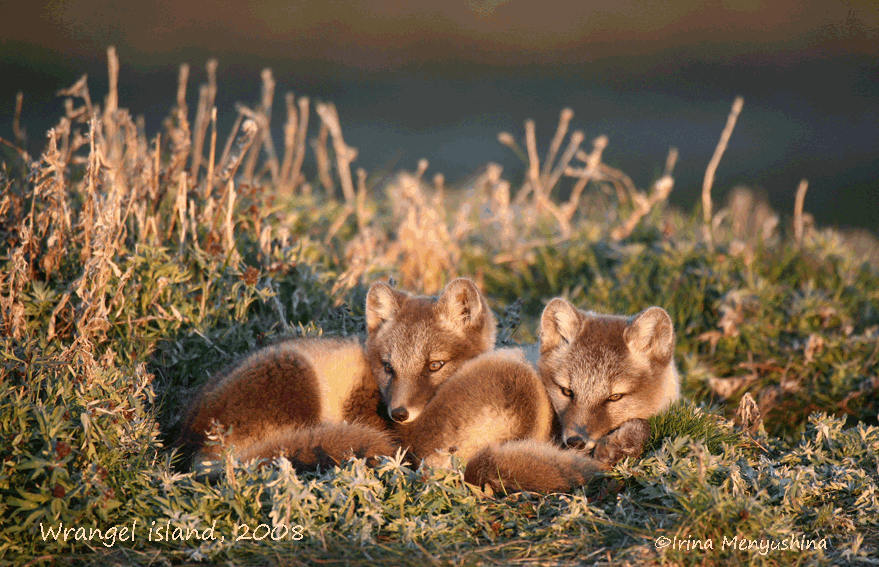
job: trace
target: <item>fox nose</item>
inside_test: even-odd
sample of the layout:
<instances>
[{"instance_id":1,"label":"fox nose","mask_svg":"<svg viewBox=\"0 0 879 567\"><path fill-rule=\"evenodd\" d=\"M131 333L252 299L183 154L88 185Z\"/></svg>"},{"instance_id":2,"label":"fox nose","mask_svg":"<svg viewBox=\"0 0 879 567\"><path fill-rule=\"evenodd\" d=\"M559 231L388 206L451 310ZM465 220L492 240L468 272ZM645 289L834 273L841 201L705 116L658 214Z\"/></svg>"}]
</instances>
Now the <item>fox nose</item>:
<instances>
[{"instance_id":1,"label":"fox nose","mask_svg":"<svg viewBox=\"0 0 879 567\"><path fill-rule=\"evenodd\" d=\"M391 410L391 416L393 420L399 423L403 423L407 420L409 416L409 412L403 407L399 407Z\"/></svg>"},{"instance_id":2,"label":"fox nose","mask_svg":"<svg viewBox=\"0 0 879 567\"><path fill-rule=\"evenodd\" d=\"M585 440L581 437L577 435L569 437L565 440L565 445L569 448L579 450L584 450L591 449L596 443L591 439Z\"/></svg>"}]
</instances>

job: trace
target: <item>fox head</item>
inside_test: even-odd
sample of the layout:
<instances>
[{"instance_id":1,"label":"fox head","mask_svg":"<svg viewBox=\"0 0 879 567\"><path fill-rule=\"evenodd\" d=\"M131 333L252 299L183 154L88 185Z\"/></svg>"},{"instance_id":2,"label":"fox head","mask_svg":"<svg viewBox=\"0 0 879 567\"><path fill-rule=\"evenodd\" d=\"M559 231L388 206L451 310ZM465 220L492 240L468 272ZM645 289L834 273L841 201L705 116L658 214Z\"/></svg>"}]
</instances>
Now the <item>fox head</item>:
<instances>
[{"instance_id":1,"label":"fox head","mask_svg":"<svg viewBox=\"0 0 879 567\"><path fill-rule=\"evenodd\" d=\"M560 423L562 440L568 447L590 449L598 440L619 427L628 420L638 418L645 419L668 406L679 394L679 377L673 360L675 336L671 319L666 311L658 307L651 307L632 317L602 315L577 309L564 299L556 298L549 302L541 317L539 372L549 394Z\"/></svg>"},{"instance_id":2,"label":"fox head","mask_svg":"<svg viewBox=\"0 0 879 567\"><path fill-rule=\"evenodd\" d=\"M496 332L496 320L484 297L472 281L460 277L447 284L438 299L414 295L395 290L383 283L376 283L371 286L366 299L366 319L368 334L366 348L371 368L391 418L398 423L406 423L414 420L434 395L441 384L458 370L465 362L494 347Z\"/></svg>"}]
</instances>

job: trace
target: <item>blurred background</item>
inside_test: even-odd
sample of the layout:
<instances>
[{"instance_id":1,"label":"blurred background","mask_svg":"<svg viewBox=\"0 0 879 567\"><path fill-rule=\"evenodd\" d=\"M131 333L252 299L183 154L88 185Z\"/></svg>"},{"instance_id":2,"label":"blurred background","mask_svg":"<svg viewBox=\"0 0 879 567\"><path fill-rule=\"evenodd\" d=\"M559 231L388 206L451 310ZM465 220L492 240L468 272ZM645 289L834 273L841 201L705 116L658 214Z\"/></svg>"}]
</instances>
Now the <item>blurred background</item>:
<instances>
[{"instance_id":1,"label":"blurred background","mask_svg":"<svg viewBox=\"0 0 879 567\"><path fill-rule=\"evenodd\" d=\"M218 111L221 144L235 117L234 103L258 104L261 69L271 67L277 84L273 120L276 138L285 119L283 95L286 91L336 103L347 142L360 150L355 165L371 173L415 168L420 157L430 160L427 176L442 172L449 185L465 179L491 160L504 166L504 176L519 181L524 168L514 153L496 141L502 129L522 139L524 119L535 118L540 154L544 154L564 106L574 110L573 127L586 133L585 148L601 133L610 137L603 161L628 173L638 187L645 188L660 175L670 146L680 148L671 202L690 210L698 198L704 174L736 94L746 101L714 182L716 201L739 183L761 191L783 218L791 217L795 191L801 177L810 181L805 206L820 225L879 229L879 1L831 2L824 0L679 1L671 4L640 1L484 0L336 1L254 0L250 2L142 0L136 3L74 0L70 1L2 3L0 13L0 136L11 141L16 92L23 91L22 124L32 156L42 151L46 132L63 114L62 100L54 94L87 73L92 100L102 103L107 88L106 47L115 44L120 60L119 105L145 117L148 136L154 136L174 103L179 64L191 64L188 98L193 115L208 58L218 58Z\"/></svg>"}]
</instances>

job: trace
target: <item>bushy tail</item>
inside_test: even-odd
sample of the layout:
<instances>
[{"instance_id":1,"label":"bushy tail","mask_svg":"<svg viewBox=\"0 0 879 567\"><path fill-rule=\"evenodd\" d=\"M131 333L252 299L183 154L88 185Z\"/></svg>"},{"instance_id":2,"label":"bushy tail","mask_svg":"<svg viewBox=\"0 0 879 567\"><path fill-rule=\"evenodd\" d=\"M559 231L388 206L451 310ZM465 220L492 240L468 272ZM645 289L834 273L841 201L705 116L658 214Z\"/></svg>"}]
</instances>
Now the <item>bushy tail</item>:
<instances>
[{"instance_id":1,"label":"bushy tail","mask_svg":"<svg viewBox=\"0 0 879 567\"><path fill-rule=\"evenodd\" d=\"M360 423L328 423L314 426L281 428L270 433L263 438L234 446L234 457L241 462L272 459L284 455L299 471L313 471L319 468L324 470L343 463L352 457L365 458L370 466L378 464L376 457L396 455L400 445L391 433ZM193 460L193 469L201 474L216 475L223 465L223 456L203 454L196 454Z\"/></svg>"},{"instance_id":2,"label":"bushy tail","mask_svg":"<svg viewBox=\"0 0 879 567\"><path fill-rule=\"evenodd\" d=\"M520 491L528 491L541 493L558 492L570 492L578 487L586 484L599 472L609 470L609 466L573 450L564 450L550 443L530 440L509 442L499 445L492 445L485 448L468 461L465 472L465 480L482 488L487 484L496 493L510 493Z\"/></svg>"},{"instance_id":3,"label":"bushy tail","mask_svg":"<svg viewBox=\"0 0 879 567\"><path fill-rule=\"evenodd\" d=\"M310 427L285 429L240 451L238 457L243 461L254 459L269 459L284 455L297 470L307 470L326 469L343 463L352 457L363 458L372 466L378 463L376 456L395 456L400 445L390 433L359 423L330 423Z\"/></svg>"}]
</instances>

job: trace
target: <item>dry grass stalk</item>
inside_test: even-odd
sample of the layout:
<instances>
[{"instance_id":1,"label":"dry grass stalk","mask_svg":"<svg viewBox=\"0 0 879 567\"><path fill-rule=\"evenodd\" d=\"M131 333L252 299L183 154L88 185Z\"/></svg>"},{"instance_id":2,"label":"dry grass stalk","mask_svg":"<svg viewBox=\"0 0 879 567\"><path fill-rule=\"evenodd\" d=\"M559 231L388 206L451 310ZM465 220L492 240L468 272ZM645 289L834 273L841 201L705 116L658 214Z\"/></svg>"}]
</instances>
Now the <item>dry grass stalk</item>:
<instances>
[{"instance_id":1,"label":"dry grass stalk","mask_svg":"<svg viewBox=\"0 0 879 567\"><path fill-rule=\"evenodd\" d=\"M739 114L741 112L744 102L743 97L737 96L734 102L726 124L714 153L707 167L703 184L702 197L704 228L703 226L704 236L710 247L713 248L712 213L712 208L711 189L713 184L715 173L732 133Z\"/></svg>"},{"instance_id":2,"label":"dry grass stalk","mask_svg":"<svg viewBox=\"0 0 879 567\"><path fill-rule=\"evenodd\" d=\"M275 85L271 70L267 68L261 72L262 84L262 94L260 106L254 111L243 105L238 104L238 110L255 123L258 127L256 143L252 145L246 160L242 176L246 183L252 184L263 174L262 170L255 178L254 174L261 149L265 149L267 157L264 168L270 171L273 184L277 184L279 172L279 166L270 131L271 115Z\"/></svg>"},{"instance_id":3,"label":"dry grass stalk","mask_svg":"<svg viewBox=\"0 0 879 567\"><path fill-rule=\"evenodd\" d=\"M572 191L569 200L561 209L566 221L570 223L579 205L579 201L582 193L589 181L594 178L601 162L602 154L608 143L608 138L603 135L596 138L593 142L593 151L588 155L581 151L575 151L578 158L585 162L586 166L584 169L576 170L566 166L564 172L567 175L579 178Z\"/></svg>"},{"instance_id":4,"label":"dry grass stalk","mask_svg":"<svg viewBox=\"0 0 879 567\"><path fill-rule=\"evenodd\" d=\"M497 137L498 141L512 150L523 163L528 163L528 157L515 140L514 136L508 132L500 132Z\"/></svg>"},{"instance_id":5,"label":"dry grass stalk","mask_svg":"<svg viewBox=\"0 0 879 567\"><path fill-rule=\"evenodd\" d=\"M490 239L497 239L496 243L501 249L508 250L513 246L517 238L514 222L514 215L511 205L509 182L501 178L503 169L500 165L493 163L488 163L485 179L483 184L485 195L481 196L484 200L489 202L492 215L486 219L484 226Z\"/></svg>"},{"instance_id":6,"label":"dry grass stalk","mask_svg":"<svg viewBox=\"0 0 879 567\"><path fill-rule=\"evenodd\" d=\"M528 190L534 194L534 202L540 207L544 200L543 191L539 174L540 170L539 159L537 152L535 128L535 122L530 119L525 121L526 144L528 160L528 177L529 185ZM520 193L521 199L523 203L528 194L524 190Z\"/></svg>"},{"instance_id":7,"label":"dry grass stalk","mask_svg":"<svg viewBox=\"0 0 879 567\"><path fill-rule=\"evenodd\" d=\"M229 162L229 159L233 148L233 144L244 119L244 115L239 111L237 114L236 119L224 146L223 152L219 161L221 172ZM208 191L212 190L212 186Z\"/></svg>"},{"instance_id":8,"label":"dry grass stalk","mask_svg":"<svg viewBox=\"0 0 879 567\"><path fill-rule=\"evenodd\" d=\"M261 114L265 122L263 126L262 141L267 157L264 167L270 172L273 185L277 185L279 180L280 167L270 131L274 92L276 84L271 69L267 68L261 72L262 84L262 89Z\"/></svg>"},{"instance_id":9,"label":"dry grass stalk","mask_svg":"<svg viewBox=\"0 0 879 567\"><path fill-rule=\"evenodd\" d=\"M243 124L241 128L242 132L240 137L236 141L235 148L229 154L226 162L221 164L221 182L226 183L233 178L237 170L248 151L254 142L259 131L259 127L255 121L248 119Z\"/></svg>"},{"instance_id":10,"label":"dry grass stalk","mask_svg":"<svg viewBox=\"0 0 879 567\"><path fill-rule=\"evenodd\" d=\"M285 105L287 113L287 120L284 126L284 157L281 165L280 174L280 181L281 189L286 192L292 193L294 189L294 181L291 177L295 151L298 117L293 93L288 92L285 96Z\"/></svg>"},{"instance_id":11,"label":"dry grass stalk","mask_svg":"<svg viewBox=\"0 0 879 567\"><path fill-rule=\"evenodd\" d=\"M65 101L66 117L72 121L76 120L87 121L95 112L91 102L87 85L87 75L83 74L71 87L57 91L56 95L71 97ZM78 110L72 106L72 98L82 98L84 102L84 106ZM85 118L81 117L85 114Z\"/></svg>"},{"instance_id":12,"label":"dry grass stalk","mask_svg":"<svg viewBox=\"0 0 879 567\"><path fill-rule=\"evenodd\" d=\"M296 152L289 178L291 184L294 189L298 186L302 185L304 179L301 174L301 168L304 160L306 149L306 140L309 117L309 109L310 99L307 97L300 97L298 101L299 113L299 127L297 137Z\"/></svg>"},{"instance_id":13,"label":"dry grass stalk","mask_svg":"<svg viewBox=\"0 0 879 567\"><path fill-rule=\"evenodd\" d=\"M364 168L357 168L357 179L358 177L356 212L358 228L358 233L364 230L367 224L366 197L367 190L366 183L367 173Z\"/></svg>"},{"instance_id":14,"label":"dry grass stalk","mask_svg":"<svg viewBox=\"0 0 879 567\"><path fill-rule=\"evenodd\" d=\"M203 186L202 194L202 198L210 199L211 188L213 187L215 163L217 135L217 110L215 106L211 110L211 133L207 175L206 182Z\"/></svg>"},{"instance_id":15,"label":"dry grass stalk","mask_svg":"<svg viewBox=\"0 0 879 567\"><path fill-rule=\"evenodd\" d=\"M24 130L21 127L21 118L23 103L23 92L19 91L16 95L15 110L13 120L13 130L16 146L23 149L26 147L26 138Z\"/></svg>"},{"instance_id":16,"label":"dry grass stalk","mask_svg":"<svg viewBox=\"0 0 879 567\"><path fill-rule=\"evenodd\" d=\"M234 204L236 195L235 191L234 182L230 179L226 184L225 196L227 200L225 221L224 226L224 250L227 254L234 249L234 225L233 218Z\"/></svg>"},{"instance_id":17,"label":"dry grass stalk","mask_svg":"<svg viewBox=\"0 0 879 567\"><path fill-rule=\"evenodd\" d=\"M546 190L546 198L549 199L552 191L557 184L563 173L576 153L579 149L579 145L584 141L585 135L578 130L571 133L568 146L560 159L558 164L553 168L551 173L544 183ZM601 137L604 141L604 147L607 143L606 137Z\"/></svg>"},{"instance_id":18,"label":"dry grass stalk","mask_svg":"<svg viewBox=\"0 0 879 567\"><path fill-rule=\"evenodd\" d=\"M347 145L344 141L337 111L333 103L322 103L316 105L316 111L332 137L333 144L336 160L337 171L345 199L348 204L353 205L355 200L355 193L351 176L350 165L357 157L357 149Z\"/></svg>"},{"instance_id":19,"label":"dry grass stalk","mask_svg":"<svg viewBox=\"0 0 879 567\"><path fill-rule=\"evenodd\" d=\"M554 161L563 141L569 127L570 122L573 117L573 110L569 108L564 108L561 112L558 126L549 148L548 153L541 172L541 178L546 185L549 178L553 161Z\"/></svg>"},{"instance_id":20,"label":"dry grass stalk","mask_svg":"<svg viewBox=\"0 0 879 567\"><path fill-rule=\"evenodd\" d=\"M98 130L110 143L106 149L106 153L110 160L114 162L119 160L121 149L116 130L117 122L113 118L118 110L118 82L119 62L115 47L111 46L107 48L108 68L109 87L107 96L105 100L105 107L103 115L102 128Z\"/></svg>"},{"instance_id":21,"label":"dry grass stalk","mask_svg":"<svg viewBox=\"0 0 879 567\"><path fill-rule=\"evenodd\" d=\"M640 221L658 204L666 201L675 184L672 176L673 168L677 160L677 148L671 148L667 157L664 175L654 183L651 193L649 197L637 191L632 195L635 208L623 224L614 228L611 232L611 237L617 241L629 236Z\"/></svg>"},{"instance_id":22,"label":"dry grass stalk","mask_svg":"<svg viewBox=\"0 0 879 567\"><path fill-rule=\"evenodd\" d=\"M318 137L312 144L315 155L319 179L327 195L330 199L334 199L335 195L334 186L331 172L331 168L327 144L329 136L329 128L326 123L322 123Z\"/></svg>"},{"instance_id":23,"label":"dry grass stalk","mask_svg":"<svg viewBox=\"0 0 879 567\"><path fill-rule=\"evenodd\" d=\"M195 183L198 178L198 174L203 157L203 148L208 126L207 113L214 113L217 89L216 76L216 70L219 62L214 58L210 58L205 65L209 84L201 85L199 92L199 100L196 117L195 128L193 132L193 154L190 175Z\"/></svg>"},{"instance_id":24,"label":"dry grass stalk","mask_svg":"<svg viewBox=\"0 0 879 567\"><path fill-rule=\"evenodd\" d=\"M795 241L798 246L802 245L804 230L803 208L805 195L808 187L808 183L806 179L802 179L799 184L796 195L794 211L794 223Z\"/></svg>"},{"instance_id":25,"label":"dry grass stalk","mask_svg":"<svg viewBox=\"0 0 879 567\"><path fill-rule=\"evenodd\" d=\"M178 174L182 172L188 159L191 148L191 132L188 120L188 113L186 101L186 90L189 74L189 66L184 64L180 67L178 79L177 103L173 112L174 120L171 124L166 124L169 134L169 139L171 147L171 158L165 172L169 180L174 180Z\"/></svg>"}]
</instances>

